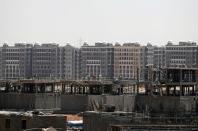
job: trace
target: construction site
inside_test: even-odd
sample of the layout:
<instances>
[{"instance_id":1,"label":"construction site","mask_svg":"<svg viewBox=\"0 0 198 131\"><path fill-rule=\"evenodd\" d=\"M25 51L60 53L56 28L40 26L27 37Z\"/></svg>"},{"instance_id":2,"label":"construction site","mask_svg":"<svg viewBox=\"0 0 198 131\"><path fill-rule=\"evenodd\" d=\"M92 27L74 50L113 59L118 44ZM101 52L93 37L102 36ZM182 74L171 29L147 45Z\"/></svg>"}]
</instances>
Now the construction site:
<instances>
[{"instance_id":1,"label":"construction site","mask_svg":"<svg viewBox=\"0 0 198 131\"><path fill-rule=\"evenodd\" d=\"M138 80L122 80L82 81L50 80L34 80L30 79L26 80L11 80L13 81L3 80L0 83L0 110L5 111L23 112L32 111L44 112L43 116L58 116L56 121L52 122L50 118L42 121L50 121L54 124L50 125L60 130L69 130L67 120L63 118L67 115L79 115L81 123L76 124L82 126L74 129L70 127L70 130L97 131L127 131L156 130L165 131L170 130L177 131L181 130L183 131L198 130L198 102L197 93L198 73L197 69L187 69L183 68L175 69L168 68L168 69L148 71L148 78L146 82L141 82ZM15 129L22 131L29 128L31 129L36 128L47 128L50 124L33 124L25 125L28 123L23 120L31 120L33 121L34 116L39 116L39 114L33 115L33 117L21 117L18 121L22 121L21 129L11 122L16 120L13 116L19 116L18 113L1 113L0 119L1 121L0 130L7 131L17 131ZM57 125L60 124L61 118L64 125Z\"/></svg>"}]
</instances>

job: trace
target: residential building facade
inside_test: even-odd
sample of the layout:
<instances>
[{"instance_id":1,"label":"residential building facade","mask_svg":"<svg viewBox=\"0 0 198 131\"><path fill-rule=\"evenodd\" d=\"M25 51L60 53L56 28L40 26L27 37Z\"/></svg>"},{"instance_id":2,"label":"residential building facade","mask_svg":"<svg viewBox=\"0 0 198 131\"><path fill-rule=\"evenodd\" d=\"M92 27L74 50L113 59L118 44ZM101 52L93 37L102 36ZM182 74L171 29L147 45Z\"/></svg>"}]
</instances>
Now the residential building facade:
<instances>
[{"instance_id":1,"label":"residential building facade","mask_svg":"<svg viewBox=\"0 0 198 131\"><path fill-rule=\"evenodd\" d=\"M61 72L63 73L62 78L68 80L78 80L80 76L79 77L80 70L79 72L80 66L79 53L79 49L72 46L68 44L66 46L62 47L63 51L63 56L62 54L63 60L62 64L64 65Z\"/></svg>"},{"instance_id":2,"label":"residential building facade","mask_svg":"<svg viewBox=\"0 0 198 131\"><path fill-rule=\"evenodd\" d=\"M154 62L153 58L154 56L154 46L149 43L148 43L145 50L146 62L145 61L146 66L153 66Z\"/></svg>"},{"instance_id":3,"label":"residential building facade","mask_svg":"<svg viewBox=\"0 0 198 131\"><path fill-rule=\"evenodd\" d=\"M141 49L139 44L137 43L124 43L122 46L118 44L114 46L114 78L117 79L131 79L135 80L139 79L140 61L140 49Z\"/></svg>"},{"instance_id":4,"label":"residential building facade","mask_svg":"<svg viewBox=\"0 0 198 131\"><path fill-rule=\"evenodd\" d=\"M114 45L107 43L95 43L95 45L89 45L85 43L81 48L76 48L68 44L64 46L60 46L55 43L37 44L17 43L13 46L11 46L4 44L0 48L0 79L27 79L31 78L38 79L53 79L76 80L91 80L114 79L127 79L134 80L147 81L154 76L148 72L156 71L160 72L162 69L171 68L198 68L198 46L193 42L179 42L178 46L170 42L164 47L153 46L149 43L145 46L141 46L137 43L125 43L122 45L118 43ZM162 75L159 77L163 77Z\"/></svg>"},{"instance_id":5,"label":"residential building facade","mask_svg":"<svg viewBox=\"0 0 198 131\"><path fill-rule=\"evenodd\" d=\"M198 51L196 43L192 42L179 42L179 44L177 45L172 44L174 43L168 42L169 43L165 46L166 62L165 66L168 68L197 68L198 63L197 59L198 59L197 53Z\"/></svg>"},{"instance_id":6,"label":"residential building facade","mask_svg":"<svg viewBox=\"0 0 198 131\"><path fill-rule=\"evenodd\" d=\"M141 46L140 49L140 70L139 71L140 75L140 79L138 80L142 81L145 81L145 77L146 67L146 54L145 56L146 52L146 46Z\"/></svg>"},{"instance_id":7,"label":"residential building facade","mask_svg":"<svg viewBox=\"0 0 198 131\"><path fill-rule=\"evenodd\" d=\"M2 47L0 47L0 79L2 79Z\"/></svg>"},{"instance_id":8,"label":"residential building facade","mask_svg":"<svg viewBox=\"0 0 198 131\"><path fill-rule=\"evenodd\" d=\"M39 79L44 79L49 78L53 79L58 77L58 69L60 66L59 67L57 60L58 62L58 56L57 58L58 50L58 46L57 44L53 44L49 43L50 44L45 44L39 45L35 44L32 51L32 73L33 77L35 77Z\"/></svg>"},{"instance_id":9,"label":"residential building facade","mask_svg":"<svg viewBox=\"0 0 198 131\"><path fill-rule=\"evenodd\" d=\"M30 44L16 43L15 46L9 46L6 44L4 44L1 50L1 75L2 79L16 79L28 77L31 77L32 73L31 68L31 53L32 45Z\"/></svg>"},{"instance_id":10,"label":"residential building facade","mask_svg":"<svg viewBox=\"0 0 198 131\"><path fill-rule=\"evenodd\" d=\"M107 79L112 79L113 77L113 73L114 55L113 51L114 49L112 44L100 43L95 43L95 45L93 46L91 46L85 43L81 48L80 50L81 66L81 79L98 79L102 78Z\"/></svg>"},{"instance_id":11,"label":"residential building facade","mask_svg":"<svg viewBox=\"0 0 198 131\"><path fill-rule=\"evenodd\" d=\"M153 59L153 64L155 68L164 68L165 66L166 59L165 58L165 47L159 47L155 46L154 48Z\"/></svg>"}]
</instances>

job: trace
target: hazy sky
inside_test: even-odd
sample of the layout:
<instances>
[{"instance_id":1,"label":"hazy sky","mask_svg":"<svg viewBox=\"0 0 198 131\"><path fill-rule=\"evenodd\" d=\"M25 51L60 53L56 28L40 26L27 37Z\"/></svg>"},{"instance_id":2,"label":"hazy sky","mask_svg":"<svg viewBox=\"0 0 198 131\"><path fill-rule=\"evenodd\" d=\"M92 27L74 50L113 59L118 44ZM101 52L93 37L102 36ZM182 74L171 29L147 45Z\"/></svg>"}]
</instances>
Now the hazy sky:
<instances>
[{"instance_id":1,"label":"hazy sky","mask_svg":"<svg viewBox=\"0 0 198 131\"><path fill-rule=\"evenodd\" d=\"M177 43L179 41L193 41L198 42L198 0L0 0L0 43L6 42L12 44L16 42L37 42L41 43L48 42L56 42L62 44L69 42L73 45L78 46L83 42L86 41L90 44L97 42L139 42L143 44L150 42L156 45L158 44L162 45L166 44L169 40Z\"/></svg>"}]
</instances>

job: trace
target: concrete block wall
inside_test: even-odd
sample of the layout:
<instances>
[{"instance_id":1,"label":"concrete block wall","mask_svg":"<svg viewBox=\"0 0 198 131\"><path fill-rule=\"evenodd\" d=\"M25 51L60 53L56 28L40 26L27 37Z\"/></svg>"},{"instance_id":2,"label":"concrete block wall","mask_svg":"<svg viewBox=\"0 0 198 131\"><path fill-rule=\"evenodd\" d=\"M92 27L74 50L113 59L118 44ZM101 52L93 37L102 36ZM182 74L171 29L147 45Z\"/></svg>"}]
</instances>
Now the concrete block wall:
<instances>
[{"instance_id":1,"label":"concrete block wall","mask_svg":"<svg viewBox=\"0 0 198 131\"><path fill-rule=\"evenodd\" d=\"M198 98L195 96L161 96L131 95L63 95L51 93L46 93L44 94L40 93L36 94L26 93L0 93L0 109L13 109L22 110L45 109L52 109L50 110L56 109L56 110L60 109L64 112L71 112L95 111L101 111L104 106L115 106L115 111L135 111L142 112L161 113L198 113Z\"/></svg>"},{"instance_id":2,"label":"concrete block wall","mask_svg":"<svg viewBox=\"0 0 198 131\"><path fill-rule=\"evenodd\" d=\"M160 113L164 112L168 113L173 112L173 113L177 111L178 111L180 103L179 101L180 101L179 97L169 96L170 97L164 96L137 96L136 99L135 106L135 110L137 110L139 112L145 112Z\"/></svg>"},{"instance_id":3,"label":"concrete block wall","mask_svg":"<svg viewBox=\"0 0 198 131\"><path fill-rule=\"evenodd\" d=\"M42 109L52 109L59 108L60 110L60 104L61 98L59 94L50 93L40 94L22 93L0 93L0 109L8 109L25 110Z\"/></svg>"},{"instance_id":4,"label":"concrete block wall","mask_svg":"<svg viewBox=\"0 0 198 131\"><path fill-rule=\"evenodd\" d=\"M89 95L88 98L88 110L92 111L95 110L101 110L102 109L103 101L102 96L100 95Z\"/></svg>"},{"instance_id":5,"label":"concrete block wall","mask_svg":"<svg viewBox=\"0 0 198 131\"><path fill-rule=\"evenodd\" d=\"M130 111L134 110L134 106L135 96L129 95L62 95L61 98L61 110L65 112L75 112L92 111L97 111L102 110L103 106L107 105L114 106L116 111Z\"/></svg>"},{"instance_id":6,"label":"concrete block wall","mask_svg":"<svg viewBox=\"0 0 198 131\"><path fill-rule=\"evenodd\" d=\"M188 97L183 96L179 97L180 96L142 96L140 95L136 97L135 106L135 110L139 112L145 112L147 111L153 113L179 113L177 114L184 113L193 113L197 112L197 102L198 102L195 96L186 96Z\"/></svg>"},{"instance_id":7,"label":"concrete block wall","mask_svg":"<svg viewBox=\"0 0 198 131\"><path fill-rule=\"evenodd\" d=\"M80 112L88 110L88 96L86 95L61 95L61 110L65 112Z\"/></svg>"},{"instance_id":8,"label":"concrete block wall","mask_svg":"<svg viewBox=\"0 0 198 131\"><path fill-rule=\"evenodd\" d=\"M89 100L89 110L93 110L97 108L101 108L102 106L107 105L115 106L115 110L118 111L131 111L135 108L134 107L135 96L131 95L90 95L88 96Z\"/></svg>"},{"instance_id":9,"label":"concrete block wall","mask_svg":"<svg viewBox=\"0 0 198 131\"><path fill-rule=\"evenodd\" d=\"M51 115L47 116L36 116L29 120L32 120L29 123L29 128L46 128L51 127L55 128L59 128L63 129L60 131L65 131L66 129L65 117L62 115Z\"/></svg>"},{"instance_id":10,"label":"concrete block wall","mask_svg":"<svg viewBox=\"0 0 198 131\"><path fill-rule=\"evenodd\" d=\"M40 93L42 94L38 93L40 94L36 94L35 104L35 108L38 109L60 109L61 105L60 106L61 102L61 96L60 94L48 93L44 93L46 94Z\"/></svg>"},{"instance_id":11,"label":"concrete block wall","mask_svg":"<svg viewBox=\"0 0 198 131\"><path fill-rule=\"evenodd\" d=\"M195 96L181 96L180 99L180 108L183 110L180 110L187 113L198 112L198 98Z\"/></svg>"},{"instance_id":12,"label":"concrete block wall","mask_svg":"<svg viewBox=\"0 0 198 131\"><path fill-rule=\"evenodd\" d=\"M34 109L35 107L35 99L36 99L34 94L30 94L16 93L0 93L0 109Z\"/></svg>"},{"instance_id":13,"label":"concrete block wall","mask_svg":"<svg viewBox=\"0 0 198 131\"><path fill-rule=\"evenodd\" d=\"M84 129L82 130L87 131L110 131L110 125L123 124L127 124L131 123L130 118L128 119L121 119L118 117L113 113L109 114L107 112L105 116L104 112L99 113L101 112L95 113L96 112L90 113L86 113L85 111L85 114L83 116Z\"/></svg>"},{"instance_id":14,"label":"concrete block wall","mask_svg":"<svg viewBox=\"0 0 198 131\"><path fill-rule=\"evenodd\" d=\"M52 115L53 116L48 115L38 116L31 116L13 115L0 115L0 131L23 131L22 126L22 120L25 120L26 122L26 129L39 128L45 128L52 127L60 129L60 131L65 131L66 129L65 119L63 115L62 116L58 116ZM10 119L10 128L6 128L5 125L6 119Z\"/></svg>"}]
</instances>

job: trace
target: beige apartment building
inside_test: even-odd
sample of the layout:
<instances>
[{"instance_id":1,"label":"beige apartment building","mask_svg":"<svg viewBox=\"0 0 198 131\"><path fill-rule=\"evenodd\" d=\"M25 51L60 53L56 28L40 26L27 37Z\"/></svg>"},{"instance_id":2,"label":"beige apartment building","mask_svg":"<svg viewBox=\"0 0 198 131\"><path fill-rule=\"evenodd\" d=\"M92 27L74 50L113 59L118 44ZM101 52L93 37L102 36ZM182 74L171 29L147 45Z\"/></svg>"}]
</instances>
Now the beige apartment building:
<instances>
[{"instance_id":1,"label":"beige apartment building","mask_svg":"<svg viewBox=\"0 0 198 131\"><path fill-rule=\"evenodd\" d=\"M123 45L117 44L115 44L114 49L114 78L117 79L128 79L135 80L139 79L140 61L140 44L136 43L124 43Z\"/></svg>"}]
</instances>

